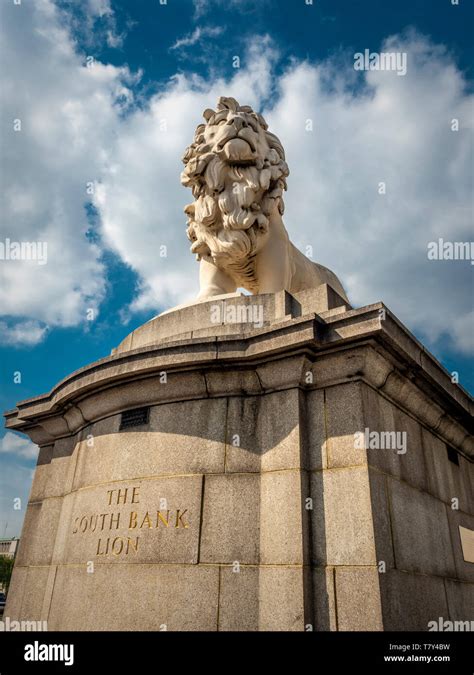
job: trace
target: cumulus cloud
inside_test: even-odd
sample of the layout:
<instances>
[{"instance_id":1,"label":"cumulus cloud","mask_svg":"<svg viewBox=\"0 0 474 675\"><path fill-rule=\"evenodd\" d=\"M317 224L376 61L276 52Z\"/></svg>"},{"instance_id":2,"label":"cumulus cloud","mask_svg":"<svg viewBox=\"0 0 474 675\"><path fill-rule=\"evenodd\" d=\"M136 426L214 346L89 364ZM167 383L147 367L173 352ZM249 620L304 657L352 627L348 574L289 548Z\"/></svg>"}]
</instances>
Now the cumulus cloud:
<instances>
[{"instance_id":1,"label":"cumulus cloud","mask_svg":"<svg viewBox=\"0 0 474 675\"><path fill-rule=\"evenodd\" d=\"M43 340L47 332L47 327L34 320L19 320L21 321L7 323L6 321L0 321L0 344L16 346L19 345L33 345L37 344Z\"/></svg>"},{"instance_id":2,"label":"cumulus cloud","mask_svg":"<svg viewBox=\"0 0 474 675\"><path fill-rule=\"evenodd\" d=\"M28 22L8 28L5 49L10 61L3 69L9 106L7 118L22 117L22 133L7 135L7 158L13 169L5 194L6 223L15 223L17 238L48 239L48 264L42 267L0 263L3 282L0 300L8 315L50 326L79 324L87 307L98 307L105 292L105 271L101 262L101 245L114 251L139 274L142 283L129 311L163 309L196 295L198 267L188 251L182 207L193 198L179 183L182 156L206 107L214 106L219 95L231 95L263 112L286 148L290 171L285 220L292 239L314 259L334 269L344 281L354 306L382 300L413 330L418 331L431 346L448 335L453 347L466 354L474 349L469 337L471 299L469 291L472 269L468 262L427 261L427 244L438 237L463 241L470 238L470 146L472 97L467 92L464 77L445 50L414 33L389 38L381 49L408 52L408 72L403 78L390 71L354 72L352 53L319 63L293 61L284 73L278 70L278 55L268 38L257 37L248 47L246 59L229 79L216 75L205 80L188 71L173 76L166 87L139 107L133 107L133 76L128 69L98 63L88 70L49 0L38 0ZM84 203L91 198L100 216L101 244L88 242L85 236L88 226ZM25 54L14 48L28 31L32 36ZM84 197L85 185L92 180L96 188L92 196ZM459 119L460 131L451 131L451 119ZM196 33L182 39L193 41L203 35ZM386 194L379 194L381 182L386 185Z\"/></svg>"},{"instance_id":3,"label":"cumulus cloud","mask_svg":"<svg viewBox=\"0 0 474 675\"><path fill-rule=\"evenodd\" d=\"M118 29L115 13L112 7L111 0L57 0L57 7L64 10L60 19L68 25L73 32L76 40L89 49L100 48L104 39L109 48L121 48L125 38L130 24L120 33Z\"/></svg>"},{"instance_id":4,"label":"cumulus cloud","mask_svg":"<svg viewBox=\"0 0 474 675\"><path fill-rule=\"evenodd\" d=\"M47 242L48 264L39 265L31 261L0 260L0 306L7 319L3 324L4 342L21 341L31 344L34 335L39 341L45 332L27 323L19 330L18 320L31 319L45 326L73 326L85 320L87 309L98 309L105 293L105 281L100 246L87 240L89 225L85 205L92 200L86 191L100 174L117 129L122 108L130 102L131 94L128 85L133 78L127 68L117 68L97 62L87 67L84 57L77 53L70 34L55 6L48 0L38 0L34 3L2 6L1 45L3 106L2 155L3 192L0 206L2 215L1 238L24 242Z\"/></svg>"},{"instance_id":5,"label":"cumulus cloud","mask_svg":"<svg viewBox=\"0 0 474 675\"><path fill-rule=\"evenodd\" d=\"M10 454L25 459L36 459L38 452L38 446L33 443L27 438L21 437L9 431L7 431L5 435L0 440L0 454Z\"/></svg>"}]
</instances>

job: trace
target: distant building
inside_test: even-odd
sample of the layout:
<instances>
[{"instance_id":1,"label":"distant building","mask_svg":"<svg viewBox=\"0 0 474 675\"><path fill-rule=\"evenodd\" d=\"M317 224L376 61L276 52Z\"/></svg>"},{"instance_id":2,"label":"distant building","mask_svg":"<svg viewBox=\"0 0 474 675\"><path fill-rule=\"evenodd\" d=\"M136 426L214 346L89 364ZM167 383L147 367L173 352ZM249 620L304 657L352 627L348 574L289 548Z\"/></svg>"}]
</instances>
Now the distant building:
<instances>
[{"instance_id":1,"label":"distant building","mask_svg":"<svg viewBox=\"0 0 474 675\"><path fill-rule=\"evenodd\" d=\"M3 556L15 557L17 549L19 543L19 539L15 538L11 539L0 539L0 555Z\"/></svg>"}]
</instances>

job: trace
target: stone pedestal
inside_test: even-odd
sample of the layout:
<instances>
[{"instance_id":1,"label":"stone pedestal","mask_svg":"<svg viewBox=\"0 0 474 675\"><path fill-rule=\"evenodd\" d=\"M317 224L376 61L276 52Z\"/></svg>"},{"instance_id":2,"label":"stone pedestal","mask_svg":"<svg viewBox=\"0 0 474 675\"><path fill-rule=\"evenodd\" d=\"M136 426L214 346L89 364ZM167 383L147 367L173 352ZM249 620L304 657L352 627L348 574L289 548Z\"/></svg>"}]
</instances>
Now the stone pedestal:
<instances>
[{"instance_id":1,"label":"stone pedestal","mask_svg":"<svg viewBox=\"0 0 474 675\"><path fill-rule=\"evenodd\" d=\"M10 619L48 620L49 630L427 630L429 621L472 619L474 566L459 528L474 531L472 399L381 303L353 311L327 285L298 295L225 296L162 314L129 335L113 354L74 373L47 394L23 402L6 415L8 428L30 435L40 451L6 609ZM394 450L370 447L373 432L393 434L400 442Z\"/></svg>"}]
</instances>

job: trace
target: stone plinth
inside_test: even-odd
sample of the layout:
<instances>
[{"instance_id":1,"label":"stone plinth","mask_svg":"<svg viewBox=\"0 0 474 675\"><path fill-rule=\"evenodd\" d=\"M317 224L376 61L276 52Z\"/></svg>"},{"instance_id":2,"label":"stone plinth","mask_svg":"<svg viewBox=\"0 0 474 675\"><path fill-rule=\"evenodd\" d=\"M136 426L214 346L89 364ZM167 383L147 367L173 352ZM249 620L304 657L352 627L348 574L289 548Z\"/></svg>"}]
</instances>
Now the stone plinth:
<instances>
[{"instance_id":1,"label":"stone plinth","mask_svg":"<svg viewBox=\"0 0 474 675\"><path fill-rule=\"evenodd\" d=\"M427 630L429 621L472 619L474 566L464 558L459 527L474 531L472 399L381 303L352 310L327 286L295 295L225 296L163 314L128 336L112 355L75 372L49 393L20 403L6 415L8 428L25 433L41 447L5 613L12 619L48 620L49 630L299 630ZM396 432L404 443L393 450L359 446L356 434Z\"/></svg>"}]
</instances>

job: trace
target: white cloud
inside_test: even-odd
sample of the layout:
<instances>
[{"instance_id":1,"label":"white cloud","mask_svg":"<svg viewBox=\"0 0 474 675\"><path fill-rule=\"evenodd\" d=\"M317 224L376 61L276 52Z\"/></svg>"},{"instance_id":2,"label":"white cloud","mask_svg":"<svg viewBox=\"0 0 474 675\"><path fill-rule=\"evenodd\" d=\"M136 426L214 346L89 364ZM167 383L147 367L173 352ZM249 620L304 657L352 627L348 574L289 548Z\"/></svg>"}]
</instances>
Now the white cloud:
<instances>
[{"instance_id":1,"label":"white cloud","mask_svg":"<svg viewBox=\"0 0 474 675\"><path fill-rule=\"evenodd\" d=\"M474 353L474 310L454 318L451 331L456 345L460 352L468 355Z\"/></svg>"},{"instance_id":2,"label":"white cloud","mask_svg":"<svg viewBox=\"0 0 474 675\"><path fill-rule=\"evenodd\" d=\"M124 30L122 33L118 33L116 17L110 0L89 0L85 3L81 0L77 0L74 8L76 12L63 13L63 17L80 37L84 44L92 47L96 45L100 46L103 35L108 47L113 48L121 48L128 30Z\"/></svg>"},{"instance_id":3,"label":"white cloud","mask_svg":"<svg viewBox=\"0 0 474 675\"><path fill-rule=\"evenodd\" d=\"M36 459L38 452L38 446L33 443L27 438L21 437L9 431L8 430L0 441L0 454L10 454L25 459Z\"/></svg>"},{"instance_id":4,"label":"white cloud","mask_svg":"<svg viewBox=\"0 0 474 675\"><path fill-rule=\"evenodd\" d=\"M197 27L190 33L182 38L177 39L175 43L172 45L171 50L176 50L194 46L204 39L209 38L216 37L222 34L224 30L222 27L208 27Z\"/></svg>"},{"instance_id":5,"label":"white cloud","mask_svg":"<svg viewBox=\"0 0 474 675\"><path fill-rule=\"evenodd\" d=\"M20 322L8 324L6 321L0 321L0 344L11 345L15 346L20 345L34 345L42 341L47 332L47 327L34 320L18 321Z\"/></svg>"},{"instance_id":6,"label":"white cloud","mask_svg":"<svg viewBox=\"0 0 474 675\"><path fill-rule=\"evenodd\" d=\"M88 0L88 11L94 16L102 17L105 16L109 16L113 14L113 11L109 0Z\"/></svg>"},{"instance_id":7,"label":"white cloud","mask_svg":"<svg viewBox=\"0 0 474 675\"><path fill-rule=\"evenodd\" d=\"M3 182L1 239L10 238L15 241L44 241L48 247L48 263L40 266L26 261L0 261L0 304L3 314L9 317L3 341L20 341L22 334L30 345L34 335L39 341L44 335L40 328L20 331L17 322L26 318L51 326L73 326L85 320L87 308L98 309L106 291L100 246L87 242L86 233L89 227L84 204L92 198L86 194L86 184L98 178L118 128L121 105L126 105L132 94L127 86L132 78L127 68L117 68L97 62L90 68L85 67L84 58L77 54L70 36L50 0L37 0L37 2L3 9L1 44L3 107L3 120L9 121L3 132ZM21 119L21 131L13 131L14 119Z\"/></svg>"}]
</instances>

